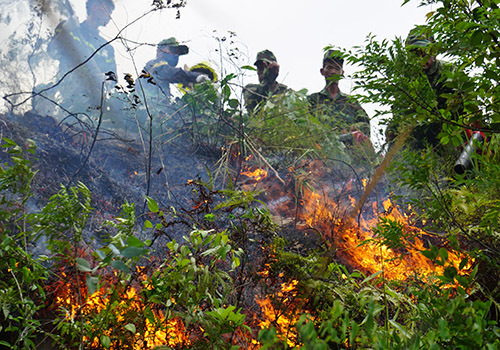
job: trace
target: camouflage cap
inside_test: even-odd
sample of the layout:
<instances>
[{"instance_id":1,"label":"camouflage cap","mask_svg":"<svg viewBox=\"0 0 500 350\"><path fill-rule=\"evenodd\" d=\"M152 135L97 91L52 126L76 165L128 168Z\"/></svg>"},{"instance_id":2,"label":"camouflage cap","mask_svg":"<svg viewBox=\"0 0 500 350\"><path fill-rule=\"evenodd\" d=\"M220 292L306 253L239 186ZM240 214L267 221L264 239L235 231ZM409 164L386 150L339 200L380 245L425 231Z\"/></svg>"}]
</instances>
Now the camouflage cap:
<instances>
[{"instance_id":1,"label":"camouflage cap","mask_svg":"<svg viewBox=\"0 0 500 350\"><path fill-rule=\"evenodd\" d=\"M253 65L257 65L257 62L261 61L272 62L277 62L277 60L275 56L271 51L266 49L257 53L256 60Z\"/></svg>"},{"instance_id":2,"label":"camouflage cap","mask_svg":"<svg viewBox=\"0 0 500 350\"><path fill-rule=\"evenodd\" d=\"M171 37L167 39L164 39L157 44L158 47L166 46L174 49L172 53L175 54L180 55L184 55L188 53L189 52L189 48L185 45L180 45L178 41L173 37Z\"/></svg>"},{"instance_id":3,"label":"camouflage cap","mask_svg":"<svg viewBox=\"0 0 500 350\"><path fill-rule=\"evenodd\" d=\"M343 66L344 60L342 54L338 50L330 49L326 51L323 58L323 64L327 62L330 62L338 64L341 66Z\"/></svg>"},{"instance_id":4,"label":"camouflage cap","mask_svg":"<svg viewBox=\"0 0 500 350\"><path fill-rule=\"evenodd\" d=\"M425 28L421 27L414 27L409 33L406 39L405 44L406 48L413 47L428 47L434 40L435 39L431 35L427 35L426 31L425 33Z\"/></svg>"},{"instance_id":5,"label":"camouflage cap","mask_svg":"<svg viewBox=\"0 0 500 350\"><path fill-rule=\"evenodd\" d=\"M167 39L164 39L157 44L157 46L178 46L179 44L177 40L173 37L171 37Z\"/></svg>"}]
</instances>

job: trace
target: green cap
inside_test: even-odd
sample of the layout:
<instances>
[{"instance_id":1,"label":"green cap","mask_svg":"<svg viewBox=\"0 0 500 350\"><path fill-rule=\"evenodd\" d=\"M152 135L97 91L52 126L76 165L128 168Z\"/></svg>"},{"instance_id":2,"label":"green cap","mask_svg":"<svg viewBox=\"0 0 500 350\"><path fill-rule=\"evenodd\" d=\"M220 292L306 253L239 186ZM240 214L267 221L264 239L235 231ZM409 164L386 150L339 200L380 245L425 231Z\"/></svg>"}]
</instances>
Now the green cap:
<instances>
[{"instance_id":1,"label":"green cap","mask_svg":"<svg viewBox=\"0 0 500 350\"><path fill-rule=\"evenodd\" d=\"M323 58L323 64L327 62L330 62L338 64L341 66L343 66L344 60L342 54L342 53L337 50L331 49L330 49L326 51Z\"/></svg>"},{"instance_id":2,"label":"green cap","mask_svg":"<svg viewBox=\"0 0 500 350\"><path fill-rule=\"evenodd\" d=\"M180 45L178 41L173 37L168 38L161 41L156 45L159 47L166 46L170 48L173 48L172 53L175 54L180 55L184 55L188 53L189 52L189 48L185 45Z\"/></svg>"},{"instance_id":3,"label":"green cap","mask_svg":"<svg viewBox=\"0 0 500 350\"><path fill-rule=\"evenodd\" d=\"M277 62L277 60L275 56L271 51L266 49L267 50L265 50L258 52L255 63L253 64L255 65L260 61L273 62Z\"/></svg>"},{"instance_id":4,"label":"green cap","mask_svg":"<svg viewBox=\"0 0 500 350\"><path fill-rule=\"evenodd\" d=\"M421 48L428 47L434 40L432 36L433 35L428 35L425 31L425 27L420 26L413 28L409 33L405 42L405 46L409 48L414 47L423 47Z\"/></svg>"}]
</instances>

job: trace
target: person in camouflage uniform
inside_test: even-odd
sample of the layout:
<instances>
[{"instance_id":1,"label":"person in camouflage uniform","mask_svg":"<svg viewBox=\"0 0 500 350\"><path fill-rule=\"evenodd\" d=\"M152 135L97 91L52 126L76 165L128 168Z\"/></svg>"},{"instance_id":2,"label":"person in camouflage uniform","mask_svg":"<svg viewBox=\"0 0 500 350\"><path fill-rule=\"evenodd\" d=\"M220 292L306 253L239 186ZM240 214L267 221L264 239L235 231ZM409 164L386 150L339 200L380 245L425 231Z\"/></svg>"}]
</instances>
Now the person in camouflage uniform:
<instances>
[{"instance_id":1,"label":"person in camouflage uniform","mask_svg":"<svg viewBox=\"0 0 500 350\"><path fill-rule=\"evenodd\" d=\"M164 96L169 97L171 96L169 85L179 83L179 84L188 85L209 80L206 74L196 71L190 71L176 67L179 60L179 56L187 54L189 52L189 48L185 45L180 45L176 39L172 37L171 38L165 39L158 43L157 48L157 53L156 58L147 62L144 68L142 77L152 77L155 83L157 84Z\"/></svg>"},{"instance_id":2,"label":"person in camouflage uniform","mask_svg":"<svg viewBox=\"0 0 500 350\"><path fill-rule=\"evenodd\" d=\"M248 112L251 113L255 112L259 109L257 108L261 103L271 97L285 93L289 88L285 85L277 82L276 79L278 76L280 67L275 56L271 51L266 49L258 53L254 64L257 68L259 84L248 84L244 87L243 91L245 102L245 106Z\"/></svg>"},{"instance_id":3,"label":"person in camouflage uniform","mask_svg":"<svg viewBox=\"0 0 500 350\"><path fill-rule=\"evenodd\" d=\"M66 76L62 82L54 88L49 90L43 94L71 112L76 113L85 113L99 108L101 103L101 84L106 78L106 72L116 72L114 49L111 45L106 45L107 41L100 36L99 28L108 24L115 6L112 0L88 0L86 3L87 19L80 24L75 17L71 17L57 25L54 35L47 46L47 53L49 57L59 62L58 72L56 76L56 81L60 80L64 75L76 67L81 66ZM55 106L41 98L37 98L34 107L39 113L56 114ZM41 90L53 84L38 85L36 90ZM87 63L80 65L93 55L94 55ZM106 103L109 109L110 103Z\"/></svg>"},{"instance_id":4,"label":"person in camouflage uniform","mask_svg":"<svg viewBox=\"0 0 500 350\"><path fill-rule=\"evenodd\" d=\"M416 27L409 32L405 43L406 49L425 59L423 66L423 71L429 82L430 87L435 91L436 95L437 109L447 109L448 100L442 95L455 93L453 89L446 85L446 81L444 72L454 70L451 65L437 59L428 52L431 44L434 40L432 36L427 36L422 33L422 28ZM409 143L414 150L421 150L428 146L438 145L440 142L438 136L442 129L442 122L432 122L415 126L410 135L409 139ZM391 120L388 125L385 134L387 144L391 144L401 131L402 126ZM452 117L456 119L462 112L463 107L460 105L453 109Z\"/></svg>"},{"instance_id":5,"label":"person in camouflage uniform","mask_svg":"<svg viewBox=\"0 0 500 350\"><path fill-rule=\"evenodd\" d=\"M341 92L339 88L338 83L343 73L343 64L344 60L338 52L334 50L329 50L324 54L322 67L320 70L321 75L325 78L326 84L322 91L308 95L308 100L311 106L311 113L329 118L326 121L341 135L341 139L344 143L361 142L369 142L370 132L370 120L367 114L357 101L354 100L349 96Z\"/></svg>"}]
</instances>

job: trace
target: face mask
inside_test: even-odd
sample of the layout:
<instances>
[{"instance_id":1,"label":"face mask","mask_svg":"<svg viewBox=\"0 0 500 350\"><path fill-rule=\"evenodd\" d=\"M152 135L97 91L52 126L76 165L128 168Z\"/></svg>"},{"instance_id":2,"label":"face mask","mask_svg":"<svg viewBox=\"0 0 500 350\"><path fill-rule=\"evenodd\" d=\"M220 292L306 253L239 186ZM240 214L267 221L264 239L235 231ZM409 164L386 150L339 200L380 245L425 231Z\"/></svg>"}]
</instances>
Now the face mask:
<instances>
[{"instance_id":1,"label":"face mask","mask_svg":"<svg viewBox=\"0 0 500 350\"><path fill-rule=\"evenodd\" d=\"M177 55L167 54L163 54L162 56L162 60L163 59L167 62L169 66L175 67L178 63L179 59L179 56Z\"/></svg>"}]
</instances>

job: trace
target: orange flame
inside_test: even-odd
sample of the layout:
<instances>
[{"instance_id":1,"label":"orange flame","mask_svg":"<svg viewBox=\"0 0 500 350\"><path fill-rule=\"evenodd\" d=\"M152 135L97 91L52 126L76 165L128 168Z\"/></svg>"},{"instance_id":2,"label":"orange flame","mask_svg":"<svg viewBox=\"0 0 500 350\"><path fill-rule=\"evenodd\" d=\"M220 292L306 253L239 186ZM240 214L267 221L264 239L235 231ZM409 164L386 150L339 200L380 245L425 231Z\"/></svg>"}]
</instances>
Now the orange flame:
<instances>
[{"instance_id":1,"label":"orange flame","mask_svg":"<svg viewBox=\"0 0 500 350\"><path fill-rule=\"evenodd\" d=\"M299 319L299 315L288 315L285 311L275 308L270 298L256 298L256 301L259 305L263 314L263 319L258 323L262 330L268 328L275 326L278 337L285 339L288 345L293 348L298 345L297 340L298 336L293 328ZM299 282L296 279L288 283L286 282L281 284L281 288L276 297L281 300L281 304L285 305L293 302L294 297L298 294L295 289Z\"/></svg>"},{"instance_id":2,"label":"orange flame","mask_svg":"<svg viewBox=\"0 0 500 350\"><path fill-rule=\"evenodd\" d=\"M242 171L241 174L253 179L254 180L257 182L262 180L262 179L266 178L268 174L266 170L258 168L252 171L248 170L249 171Z\"/></svg>"},{"instance_id":3,"label":"orange flame","mask_svg":"<svg viewBox=\"0 0 500 350\"><path fill-rule=\"evenodd\" d=\"M383 270L385 278L393 280L405 280L411 275L418 275L423 277L443 273L445 267L436 265L420 252L425 250L424 243L420 237L428 235L420 229L409 224L409 217L398 210L388 199L382 203L385 211L384 217L402 224L405 231L413 233L411 240L404 240L405 245L402 251L397 251L381 243L373 234L372 228L376 227L378 222L377 207L375 202L372 206L372 214L360 217L359 224L353 220L345 222L341 219L342 215L334 215L334 213L347 213L348 209L339 208L338 204L329 201L327 197L311 191L307 191L304 196L303 219L308 226L320 229L330 241L330 243L338 248L338 254L352 265L368 274L372 274ZM465 256L457 252L448 252L448 262L458 269L460 263ZM462 270L463 274L472 266L473 260L469 258L469 263ZM355 206L355 200L349 196L351 206ZM368 216L373 219L364 219Z\"/></svg>"},{"instance_id":4,"label":"orange flame","mask_svg":"<svg viewBox=\"0 0 500 350\"><path fill-rule=\"evenodd\" d=\"M120 293L119 302L111 301L110 296L113 293L110 282L108 286L103 286L91 295L87 293L83 276L80 276L80 287L77 291L76 284L72 279L76 276L69 276L63 271L61 280L57 282L55 303L58 308L63 311L67 320L73 322L76 318L94 315L111 310L118 324L126 325L130 321L130 312L143 312L146 307L142 296L137 287L131 287ZM136 331L133 335L133 349L151 349L160 345L175 346L179 344L189 345L189 335L182 321L178 318L167 319L161 310L151 310L155 323L151 322L149 318L145 318L145 325L137 325L143 328L143 335ZM84 343L93 348L100 348L100 340L97 336L91 339L87 336L83 336ZM104 335L111 337L113 330L100 330L99 336ZM132 332L135 326L131 328L124 328ZM119 349L112 344L110 349ZM110 302L114 303L110 310Z\"/></svg>"}]
</instances>

